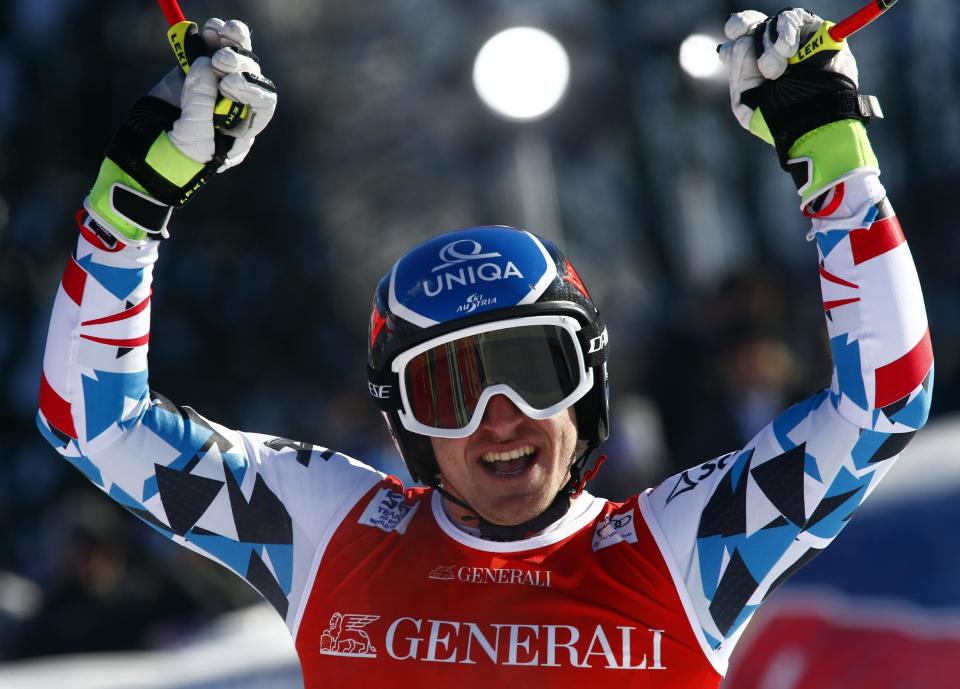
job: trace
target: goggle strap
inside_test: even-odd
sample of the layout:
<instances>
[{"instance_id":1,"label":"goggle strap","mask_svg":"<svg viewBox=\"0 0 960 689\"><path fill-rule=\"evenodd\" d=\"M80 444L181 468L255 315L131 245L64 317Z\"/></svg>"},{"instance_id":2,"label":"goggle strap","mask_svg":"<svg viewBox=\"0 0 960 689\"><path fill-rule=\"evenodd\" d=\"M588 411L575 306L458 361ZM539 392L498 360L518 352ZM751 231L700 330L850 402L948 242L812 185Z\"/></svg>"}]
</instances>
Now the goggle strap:
<instances>
[{"instance_id":1,"label":"goggle strap","mask_svg":"<svg viewBox=\"0 0 960 689\"><path fill-rule=\"evenodd\" d=\"M400 411L402 407L402 401L399 386L399 376L391 370L379 371L367 365L368 392L382 412Z\"/></svg>"},{"instance_id":2,"label":"goggle strap","mask_svg":"<svg viewBox=\"0 0 960 689\"><path fill-rule=\"evenodd\" d=\"M597 460L593 468L585 471L582 477L571 492L572 497L575 498L581 494L587 483L594 478L607 458L607 455L600 455ZM589 454L590 450L589 451L585 454Z\"/></svg>"}]
</instances>

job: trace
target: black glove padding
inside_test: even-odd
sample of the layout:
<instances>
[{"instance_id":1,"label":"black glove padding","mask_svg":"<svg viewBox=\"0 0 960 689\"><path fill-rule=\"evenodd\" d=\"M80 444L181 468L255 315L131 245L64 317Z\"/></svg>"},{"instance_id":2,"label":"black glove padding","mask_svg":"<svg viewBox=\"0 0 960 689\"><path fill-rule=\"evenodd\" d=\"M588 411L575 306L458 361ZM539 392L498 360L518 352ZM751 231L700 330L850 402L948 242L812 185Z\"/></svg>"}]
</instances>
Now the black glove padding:
<instances>
[{"instance_id":1,"label":"black glove padding","mask_svg":"<svg viewBox=\"0 0 960 689\"><path fill-rule=\"evenodd\" d=\"M120 126L114 138L106 150L106 156L144 187L155 199L169 206L180 207L193 197L195 191L204 185L216 172L218 167L222 165L233 140L218 130L215 134L216 154L186 185L180 186L172 183L146 162L146 155L161 132L169 132L181 115L181 109L150 95L137 99Z\"/></svg>"}]
</instances>

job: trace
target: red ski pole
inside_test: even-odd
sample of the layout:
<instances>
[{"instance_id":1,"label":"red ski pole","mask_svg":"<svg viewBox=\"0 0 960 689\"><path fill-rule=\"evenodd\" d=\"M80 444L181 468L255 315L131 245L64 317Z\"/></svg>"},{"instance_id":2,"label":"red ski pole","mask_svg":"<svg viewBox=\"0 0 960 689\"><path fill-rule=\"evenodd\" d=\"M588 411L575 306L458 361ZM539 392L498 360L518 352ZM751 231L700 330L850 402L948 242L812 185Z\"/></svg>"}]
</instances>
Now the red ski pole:
<instances>
[{"instance_id":1,"label":"red ski pole","mask_svg":"<svg viewBox=\"0 0 960 689\"><path fill-rule=\"evenodd\" d=\"M869 0L871 1L846 18L835 24L829 21L824 21L820 28L801 46L797 54L787 61L791 64L797 64L822 53L831 54L842 49L846 38L875 20L893 6L897 0Z\"/></svg>"},{"instance_id":2,"label":"red ski pole","mask_svg":"<svg viewBox=\"0 0 960 689\"><path fill-rule=\"evenodd\" d=\"M898 0L873 0L848 17L842 20L829 29L830 38L838 42L842 41L874 20L893 6Z\"/></svg>"},{"instance_id":3,"label":"red ski pole","mask_svg":"<svg viewBox=\"0 0 960 689\"><path fill-rule=\"evenodd\" d=\"M177 1L178 0L157 0L157 2L164 14L169 25L172 26L178 23L185 21L185 17Z\"/></svg>"}]
</instances>

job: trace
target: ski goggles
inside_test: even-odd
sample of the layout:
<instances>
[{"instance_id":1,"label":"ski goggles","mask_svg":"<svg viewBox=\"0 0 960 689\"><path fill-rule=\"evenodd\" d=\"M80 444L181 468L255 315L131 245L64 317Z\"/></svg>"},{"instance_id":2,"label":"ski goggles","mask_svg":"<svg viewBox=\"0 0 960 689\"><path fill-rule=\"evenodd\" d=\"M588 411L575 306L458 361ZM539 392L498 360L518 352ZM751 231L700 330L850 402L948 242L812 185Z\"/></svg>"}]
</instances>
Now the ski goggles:
<instances>
[{"instance_id":1,"label":"ski goggles","mask_svg":"<svg viewBox=\"0 0 960 689\"><path fill-rule=\"evenodd\" d=\"M399 421L408 431L433 437L461 438L472 434L479 426L489 399L498 394L506 395L527 417L542 420L557 414L584 396L594 385L594 373L588 366L580 336L582 326L574 317L553 315L525 317L487 323L457 331L426 341L400 354L392 361L391 368L399 385L400 400ZM601 338L596 338L598 347L602 347Z\"/></svg>"}]
</instances>

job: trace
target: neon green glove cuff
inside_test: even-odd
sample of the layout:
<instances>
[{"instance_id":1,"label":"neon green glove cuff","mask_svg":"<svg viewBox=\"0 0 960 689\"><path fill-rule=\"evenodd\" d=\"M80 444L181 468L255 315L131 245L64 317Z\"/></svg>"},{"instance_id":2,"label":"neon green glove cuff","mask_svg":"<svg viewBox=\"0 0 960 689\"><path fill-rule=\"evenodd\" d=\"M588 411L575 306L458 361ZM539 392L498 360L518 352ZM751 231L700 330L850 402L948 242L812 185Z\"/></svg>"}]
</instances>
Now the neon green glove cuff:
<instances>
[{"instance_id":1,"label":"neon green glove cuff","mask_svg":"<svg viewBox=\"0 0 960 689\"><path fill-rule=\"evenodd\" d=\"M205 168L205 164L196 161L185 154L170 141L168 134L164 131L156 138L147 153L145 161L155 172L177 187L184 187Z\"/></svg>"},{"instance_id":2,"label":"neon green glove cuff","mask_svg":"<svg viewBox=\"0 0 960 689\"><path fill-rule=\"evenodd\" d=\"M850 175L852 172L866 168L875 170L879 175L879 165L871 146L863 123L854 119L846 119L824 125L801 136L789 149L787 164L796 184L804 205Z\"/></svg>"},{"instance_id":3,"label":"neon green glove cuff","mask_svg":"<svg viewBox=\"0 0 960 689\"><path fill-rule=\"evenodd\" d=\"M114 230L128 240L141 242L158 235L167 237L166 226L170 216L171 206L158 200L136 179L108 157L104 161L86 203L88 209L98 220ZM196 190L187 186L204 170L205 166L186 155L175 146L164 131L159 134L148 149L142 163L136 165L139 175L160 189L177 188L187 198Z\"/></svg>"}]
</instances>

